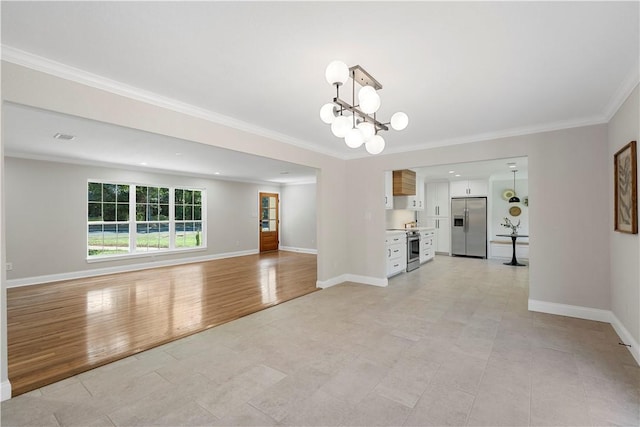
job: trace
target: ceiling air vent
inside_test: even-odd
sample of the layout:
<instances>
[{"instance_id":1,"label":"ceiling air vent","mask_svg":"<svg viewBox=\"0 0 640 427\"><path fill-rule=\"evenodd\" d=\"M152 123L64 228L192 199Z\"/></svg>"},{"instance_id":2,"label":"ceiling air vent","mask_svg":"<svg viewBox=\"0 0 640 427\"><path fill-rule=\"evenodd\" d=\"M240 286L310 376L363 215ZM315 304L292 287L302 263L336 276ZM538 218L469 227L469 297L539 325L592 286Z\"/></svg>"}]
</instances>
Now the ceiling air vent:
<instances>
[{"instance_id":1,"label":"ceiling air vent","mask_svg":"<svg viewBox=\"0 0 640 427\"><path fill-rule=\"evenodd\" d=\"M66 141L74 140L76 137L73 135L58 133L56 133L53 137L56 139Z\"/></svg>"}]
</instances>

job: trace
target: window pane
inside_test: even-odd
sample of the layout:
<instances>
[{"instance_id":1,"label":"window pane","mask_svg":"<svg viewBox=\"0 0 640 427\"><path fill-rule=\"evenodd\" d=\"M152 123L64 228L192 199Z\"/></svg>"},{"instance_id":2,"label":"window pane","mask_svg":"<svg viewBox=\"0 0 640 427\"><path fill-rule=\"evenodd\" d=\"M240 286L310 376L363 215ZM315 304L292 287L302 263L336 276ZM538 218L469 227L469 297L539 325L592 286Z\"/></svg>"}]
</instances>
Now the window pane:
<instances>
[{"instance_id":1,"label":"window pane","mask_svg":"<svg viewBox=\"0 0 640 427\"><path fill-rule=\"evenodd\" d=\"M103 209L104 221L115 221L116 219L116 204L114 203L104 203L103 205Z\"/></svg>"},{"instance_id":2,"label":"window pane","mask_svg":"<svg viewBox=\"0 0 640 427\"><path fill-rule=\"evenodd\" d=\"M200 220L202 219L201 212L201 208L200 206L196 206L194 207L193 218L195 220Z\"/></svg>"},{"instance_id":3,"label":"window pane","mask_svg":"<svg viewBox=\"0 0 640 427\"><path fill-rule=\"evenodd\" d=\"M176 205L175 208L175 220L179 221L180 220L184 220L184 211L183 206L180 206Z\"/></svg>"},{"instance_id":4,"label":"window pane","mask_svg":"<svg viewBox=\"0 0 640 427\"><path fill-rule=\"evenodd\" d=\"M117 185L117 201L123 203L127 203L129 200L129 185Z\"/></svg>"},{"instance_id":5,"label":"window pane","mask_svg":"<svg viewBox=\"0 0 640 427\"><path fill-rule=\"evenodd\" d=\"M104 184L103 187L103 201L108 202L115 202L116 200L116 185L114 184Z\"/></svg>"},{"instance_id":6,"label":"window pane","mask_svg":"<svg viewBox=\"0 0 640 427\"><path fill-rule=\"evenodd\" d=\"M184 203L187 204L192 204L193 202L193 191L189 190L184 190Z\"/></svg>"},{"instance_id":7,"label":"window pane","mask_svg":"<svg viewBox=\"0 0 640 427\"><path fill-rule=\"evenodd\" d=\"M160 204L159 219L162 220L169 220L169 205L167 204L162 204L161 206Z\"/></svg>"},{"instance_id":8,"label":"window pane","mask_svg":"<svg viewBox=\"0 0 640 427\"><path fill-rule=\"evenodd\" d=\"M160 188L159 191L159 202L162 204L168 204L169 202L169 189L167 188Z\"/></svg>"},{"instance_id":9,"label":"window pane","mask_svg":"<svg viewBox=\"0 0 640 427\"><path fill-rule=\"evenodd\" d=\"M117 241L117 250L123 250L124 253L128 252L129 244L129 225L116 225Z\"/></svg>"},{"instance_id":10,"label":"window pane","mask_svg":"<svg viewBox=\"0 0 640 427\"><path fill-rule=\"evenodd\" d=\"M193 195L194 199L193 203L197 205L201 205L202 204L201 195L201 191L193 191Z\"/></svg>"},{"instance_id":11,"label":"window pane","mask_svg":"<svg viewBox=\"0 0 640 427\"><path fill-rule=\"evenodd\" d=\"M130 220L129 219L129 206L128 204L118 203L117 206L117 215L116 219L121 222Z\"/></svg>"},{"instance_id":12,"label":"window pane","mask_svg":"<svg viewBox=\"0 0 640 427\"><path fill-rule=\"evenodd\" d=\"M148 196L149 199L148 200L149 203L158 203L159 193L159 189L156 187L149 187Z\"/></svg>"},{"instance_id":13,"label":"window pane","mask_svg":"<svg viewBox=\"0 0 640 427\"><path fill-rule=\"evenodd\" d=\"M193 219L193 209L191 205L188 205L184 207L184 218L185 220L189 220Z\"/></svg>"},{"instance_id":14,"label":"window pane","mask_svg":"<svg viewBox=\"0 0 640 427\"><path fill-rule=\"evenodd\" d=\"M175 192L175 203L180 205L184 203L184 190L180 189L176 189Z\"/></svg>"},{"instance_id":15,"label":"window pane","mask_svg":"<svg viewBox=\"0 0 640 427\"><path fill-rule=\"evenodd\" d=\"M91 201L96 201L101 202L102 200L102 183L97 183L89 182L88 185L88 200Z\"/></svg>"},{"instance_id":16,"label":"window pane","mask_svg":"<svg viewBox=\"0 0 640 427\"><path fill-rule=\"evenodd\" d=\"M159 210L157 205L149 205L148 208L148 216L149 216L148 220L151 221L156 221L158 220L158 216Z\"/></svg>"},{"instance_id":17,"label":"window pane","mask_svg":"<svg viewBox=\"0 0 640 427\"><path fill-rule=\"evenodd\" d=\"M139 203L146 203L147 201L147 187L139 186L137 187L136 188L136 202Z\"/></svg>"},{"instance_id":18,"label":"window pane","mask_svg":"<svg viewBox=\"0 0 640 427\"><path fill-rule=\"evenodd\" d=\"M146 204L137 204L136 207L136 221L147 221L146 210Z\"/></svg>"},{"instance_id":19,"label":"window pane","mask_svg":"<svg viewBox=\"0 0 640 427\"><path fill-rule=\"evenodd\" d=\"M88 206L88 221L102 221L102 204L100 203L89 203Z\"/></svg>"}]
</instances>

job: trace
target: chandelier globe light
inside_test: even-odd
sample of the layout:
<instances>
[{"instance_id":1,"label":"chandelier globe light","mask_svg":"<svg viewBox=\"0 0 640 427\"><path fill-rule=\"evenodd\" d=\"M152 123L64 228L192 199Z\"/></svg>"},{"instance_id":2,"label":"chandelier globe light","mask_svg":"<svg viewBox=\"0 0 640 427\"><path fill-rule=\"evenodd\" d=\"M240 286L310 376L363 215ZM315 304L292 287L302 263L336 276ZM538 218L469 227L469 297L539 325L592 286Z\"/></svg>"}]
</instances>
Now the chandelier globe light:
<instances>
[{"instance_id":1,"label":"chandelier globe light","mask_svg":"<svg viewBox=\"0 0 640 427\"><path fill-rule=\"evenodd\" d=\"M331 131L335 136L340 138L344 138L351 127L351 121L350 117L346 116L337 116L331 125Z\"/></svg>"},{"instance_id":2,"label":"chandelier globe light","mask_svg":"<svg viewBox=\"0 0 640 427\"><path fill-rule=\"evenodd\" d=\"M397 112L392 115L390 122L391 126L394 130L395 130L399 131L405 129L407 127L408 123L408 116L403 112Z\"/></svg>"},{"instance_id":3,"label":"chandelier globe light","mask_svg":"<svg viewBox=\"0 0 640 427\"><path fill-rule=\"evenodd\" d=\"M349 76L349 69L345 63L341 61L336 61L331 62L327 67L325 71L325 76L328 83L330 84L339 86L344 84L348 80Z\"/></svg>"},{"instance_id":4,"label":"chandelier globe light","mask_svg":"<svg viewBox=\"0 0 640 427\"><path fill-rule=\"evenodd\" d=\"M362 132L364 139L365 142L371 139L375 134L375 128L373 124L369 122L362 122L357 125L357 128Z\"/></svg>"},{"instance_id":5,"label":"chandelier globe light","mask_svg":"<svg viewBox=\"0 0 640 427\"><path fill-rule=\"evenodd\" d=\"M366 151L370 154L375 155L380 153L384 150L385 146L385 141L380 135L376 135L366 142L365 147Z\"/></svg>"},{"instance_id":6,"label":"chandelier globe light","mask_svg":"<svg viewBox=\"0 0 640 427\"><path fill-rule=\"evenodd\" d=\"M335 104L331 103L327 103L322 106L320 110L320 117L323 122L327 124L332 124L336 117L336 108Z\"/></svg>"},{"instance_id":7,"label":"chandelier globe light","mask_svg":"<svg viewBox=\"0 0 640 427\"><path fill-rule=\"evenodd\" d=\"M407 127L409 120L407 114L403 112L394 113L389 122L383 123L377 119L377 113L381 105L381 99L378 91L383 87L378 81L359 65L348 67L343 61L332 61L325 70L325 75L327 82L336 87L336 95L331 102L323 105L320 110L320 117L323 122L331 125L332 132L336 137L345 138L346 145L351 148L358 148L364 144L367 152L371 154L379 154L385 149L385 140L378 132L389 130L389 124L392 129L399 131ZM340 98L340 87L346 84L351 77L351 103ZM356 100L356 83L360 86Z\"/></svg>"},{"instance_id":8,"label":"chandelier globe light","mask_svg":"<svg viewBox=\"0 0 640 427\"><path fill-rule=\"evenodd\" d=\"M365 141L364 135L360 129L356 128L352 128L347 131L345 138L345 142L348 147L353 148L357 148L361 146Z\"/></svg>"}]
</instances>

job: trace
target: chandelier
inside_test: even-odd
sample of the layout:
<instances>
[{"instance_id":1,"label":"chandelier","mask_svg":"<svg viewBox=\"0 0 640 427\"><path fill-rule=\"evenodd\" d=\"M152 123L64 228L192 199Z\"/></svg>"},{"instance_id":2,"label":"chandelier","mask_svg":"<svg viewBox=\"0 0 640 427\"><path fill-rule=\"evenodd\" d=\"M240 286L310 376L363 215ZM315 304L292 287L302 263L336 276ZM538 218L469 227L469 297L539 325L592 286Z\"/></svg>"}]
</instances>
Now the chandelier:
<instances>
[{"instance_id":1,"label":"chandelier","mask_svg":"<svg viewBox=\"0 0 640 427\"><path fill-rule=\"evenodd\" d=\"M331 125L331 131L336 137L344 138L347 146L351 148L358 148L364 144L368 154L380 154L385 149L385 142L379 132L389 130L388 124L395 130L403 130L408 124L408 116L402 112L396 112L386 124L378 121L376 115L381 103L380 97L377 91L382 89L382 85L372 76L359 65L349 67L341 61L333 61L326 67L325 76L328 83L336 86L336 96L333 101L322 106L320 110L320 117L323 122ZM351 104L340 98L340 86L344 85L350 77L352 82ZM356 82L360 87L357 96L358 103L356 105Z\"/></svg>"}]
</instances>

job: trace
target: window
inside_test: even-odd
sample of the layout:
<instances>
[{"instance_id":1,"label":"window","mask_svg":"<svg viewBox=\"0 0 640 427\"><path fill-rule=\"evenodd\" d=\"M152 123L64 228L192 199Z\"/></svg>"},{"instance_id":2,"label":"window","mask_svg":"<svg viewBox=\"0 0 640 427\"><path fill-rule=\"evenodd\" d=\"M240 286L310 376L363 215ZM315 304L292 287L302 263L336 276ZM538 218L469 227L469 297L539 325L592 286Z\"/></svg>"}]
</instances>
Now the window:
<instances>
[{"instance_id":1,"label":"window","mask_svg":"<svg viewBox=\"0 0 640 427\"><path fill-rule=\"evenodd\" d=\"M169 188L161 187L136 186L136 239L135 252L147 252L170 248L170 235L169 231L170 227L169 214Z\"/></svg>"},{"instance_id":2,"label":"window","mask_svg":"<svg viewBox=\"0 0 640 427\"><path fill-rule=\"evenodd\" d=\"M129 253L129 194L130 186L125 184L112 184L89 182L88 187L88 256L95 256Z\"/></svg>"},{"instance_id":3,"label":"window","mask_svg":"<svg viewBox=\"0 0 640 427\"><path fill-rule=\"evenodd\" d=\"M147 253L163 251L182 250L191 248L206 247L203 230L204 191L196 189L164 187L140 185L98 182L88 182L88 258L98 258L106 256Z\"/></svg>"},{"instance_id":4,"label":"window","mask_svg":"<svg viewBox=\"0 0 640 427\"><path fill-rule=\"evenodd\" d=\"M202 230L202 194L200 190L179 189L175 189L175 201L176 247L196 247L201 246Z\"/></svg>"}]
</instances>

